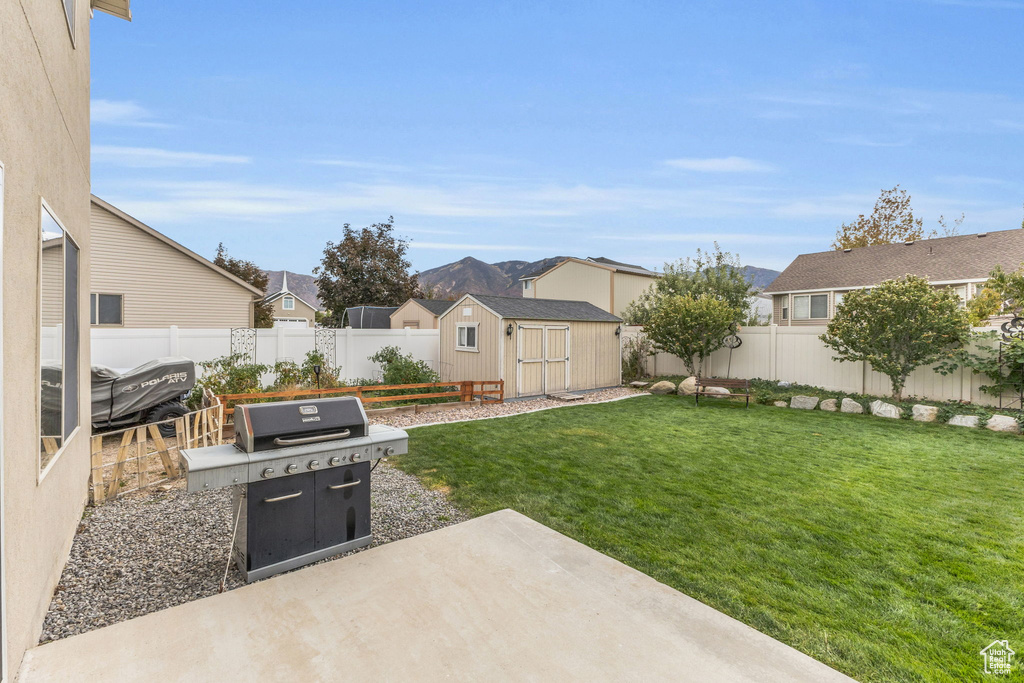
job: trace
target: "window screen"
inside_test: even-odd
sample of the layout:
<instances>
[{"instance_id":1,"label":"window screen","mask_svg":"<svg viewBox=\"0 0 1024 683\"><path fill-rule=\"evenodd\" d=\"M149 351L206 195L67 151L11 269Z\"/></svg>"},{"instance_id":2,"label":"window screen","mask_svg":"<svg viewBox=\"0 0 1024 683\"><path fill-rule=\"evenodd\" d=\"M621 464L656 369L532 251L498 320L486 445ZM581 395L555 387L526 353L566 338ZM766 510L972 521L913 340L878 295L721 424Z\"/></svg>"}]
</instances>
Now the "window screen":
<instances>
[{"instance_id":1,"label":"window screen","mask_svg":"<svg viewBox=\"0 0 1024 683\"><path fill-rule=\"evenodd\" d=\"M821 295L812 295L810 298L810 318L828 318L828 295L823 294Z\"/></svg>"}]
</instances>

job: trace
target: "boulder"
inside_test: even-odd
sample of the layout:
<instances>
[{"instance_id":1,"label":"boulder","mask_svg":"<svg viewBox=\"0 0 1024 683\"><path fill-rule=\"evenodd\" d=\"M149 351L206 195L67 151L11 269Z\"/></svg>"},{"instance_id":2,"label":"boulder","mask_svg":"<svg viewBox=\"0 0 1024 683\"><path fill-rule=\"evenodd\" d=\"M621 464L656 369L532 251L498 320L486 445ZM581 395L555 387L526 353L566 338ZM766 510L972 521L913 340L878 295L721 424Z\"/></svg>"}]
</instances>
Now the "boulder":
<instances>
[{"instance_id":1,"label":"boulder","mask_svg":"<svg viewBox=\"0 0 1024 683\"><path fill-rule=\"evenodd\" d=\"M676 392L676 385L669 381L664 380L656 383L647 390L653 394L666 394Z\"/></svg>"},{"instance_id":2,"label":"boulder","mask_svg":"<svg viewBox=\"0 0 1024 683\"><path fill-rule=\"evenodd\" d=\"M955 415L949 420L948 425L977 428L979 423L979 417L974 415Z\"/></svg>"},{"instance_id":3,"label":"boulder","mask_svg":"<svg viewBox=\"0 0 1024 683\"><path fill-rule=\"evenodd\" d=\"M986 428L992 431L1014 433L1020 433L1020 426L1016 419L1012 417L1003 415L993 415L986 424Z\"/></svg>"},{"instance_id":4,"label":"boulder","mask_svg":"<svg viewBox=\"0 0 1024 683\"><path fill-rule=\"evenodd\" d=\"M843 398L842 400L840 409L842 413L860 414L864 412L863 405L859 402L849 398Z\"/></svg>"},{"instance_id":5,"label":"boulder","mask_svg":"<svg viewBox=\"0 0 1024 683\"><path fill-rule=\"evenodd\" d=\"M679 384L678 391L679 395L692 395L696 393L696 378L692 376L686 378Z\"/></svg>"},{"instance_id":6,"label":"boulder","mask_svg":"<svg viewBox=\"0 0 1024 683\"><path fill-rule=\"evenodd\" d=\"M883 417L893 419L899 419L901 415L900 407L878 400L870 402L870 408L871 414L877 417Z\"/></svg>"},{"instance_id":7,"label":"boulder","mask_svg":"<svg viewBox=\"0 0 1024 683\"><path fill-rule=\"evenodd\" d=\"M705 387L702 392L702 396L706 395L711 396L719 395L718 396L724 395L728 396L731 392L727 388L721 387Z\"/></svg>"},{"instance_id":8,"label":"boulder","mask_svg":"<svg viewBox=\"0 0 1024 683\"><path fill-rule=\"evenodd\" d=\"M788 406L787 402L780 400L776 400L778 401L774 401L773 405L776 407L784 408Z\"/></svg>"},{"instance_id":9,"label":"boulder","mask_svg":"<svg viewBox=\"0 0 1024 683\"><path fill-rule=\"evenodd\" d=\"M935 422L938 418L939 409L937 407L919 404L915 404L912 408L912 419L916 421L927 422Z\"/></svg>"},{"instance_id":10,"label":"boulder","mask_svg":"<svg viewBox=\"0 0 1024 683\"><path fill-rule=\"evenodd\" d=\"M827 399L821 401L819 408L824 411L835 412L839 409L837 405L838 401L837 399Z\"/></svg>"},{"instance_id":11,"label":"boulder","mask_svg":"<svg viewBox=\"0 0 1024 683\"><path fill-rule=\"evenodd\" d=\"M790 403L790 408L806 410L812 410L817 406L819 399L818 397L814 397L798 395L792 397Z\"/></svg>"},{"instance_id":12,"label":"boulder","mask_svg":"<svg viewBox=\"0 0 1024 683\"><path fill-rule=\"evenodd\" d=\"M641 381L634 381L630 382L629 386L634 388L641 389L648 386L649 382Z\"/></svg>"}]
</instances>

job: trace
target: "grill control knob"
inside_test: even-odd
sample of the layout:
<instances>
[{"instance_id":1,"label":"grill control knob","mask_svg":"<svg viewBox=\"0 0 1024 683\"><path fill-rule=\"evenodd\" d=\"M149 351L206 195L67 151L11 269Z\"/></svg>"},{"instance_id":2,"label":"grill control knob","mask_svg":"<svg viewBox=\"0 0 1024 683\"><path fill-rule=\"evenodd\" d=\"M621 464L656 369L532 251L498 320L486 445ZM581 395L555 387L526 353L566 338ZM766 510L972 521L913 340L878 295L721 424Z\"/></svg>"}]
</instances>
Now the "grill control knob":
<instances>
[{"instance_id":1,"label":"grill control knob","mask_svg":"<svg viewBox=\"0 0 1024 683\"><path fill-rule=\"evenodd\" d=\"M390 456L394 454L394 448L389 446L384 449L383 454L385 457Z\"/></svg>"},{"instance_id":2,"label":"grill control knob","mask_svg":"<svg viewBox=\"0 0 1024 683\"><path fill-rule=\"evenodd\" d=\"M296 464L292 463L293 464L288 464L285 468L285 472L288 474L292 474L296 472L298 470L298 466Z\"/></svg>"},{"instance_id":3,"label":"grill control knob","mask_svg":"<svg viewBox=\"0 0 1024 683\"><path fill-rule=\"evenodd\" d=\"M335 457L331 457L329 461L329 465L334 466L338 466L341 462L341 458L337 456L333 456Z\"/></svg>"},{"instance_id":4,"label":"grill control knob","mask_svg":"<svg viewBox=\"0 0 1024 683\"><path fill-rule=\"evenodd\" d=\"M313 470L314 470L320 466L320 462L317 460L311 460L307 465L308 469Z\"/></svg>"},{"instance_id":5,"label":"grill control knob","mask_svg":"<svg viewBox=\"0 0 1024 683\"><path fill-rule=\"evenodd\" d=\"M275 470L272 468L266 468L261 472L261 476L264 478L268 478L272 476L274 474Z\"/></svg>"}]
</instances>

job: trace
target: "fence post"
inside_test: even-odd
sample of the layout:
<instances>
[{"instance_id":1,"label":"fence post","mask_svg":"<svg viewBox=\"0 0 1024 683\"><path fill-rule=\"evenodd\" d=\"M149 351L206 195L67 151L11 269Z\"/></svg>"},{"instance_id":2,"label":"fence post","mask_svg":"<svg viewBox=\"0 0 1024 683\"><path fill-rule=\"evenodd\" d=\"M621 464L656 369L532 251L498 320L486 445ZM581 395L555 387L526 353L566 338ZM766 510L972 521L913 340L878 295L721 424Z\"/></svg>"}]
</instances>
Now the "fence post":
<instances>
[{"instance_id":1,"label":"fence post","mask_svg":"<svg viewBox=\"0 0 1024 683\"><path fill-rule=\"evenodd\" d=\"M776 381L779 379L777 375L777 339L778 325L771 325L769 328L769 379Z\"/></svg>"},{"instance_id":2,"label":"fence post","mask_svg":"<svg viewBox=\"0 0 1024 683\"><path fill-rule=\"evenodd\" d=\"M91 476L93 500L94 505L102 503L105 497L105 492L103 484L102 453L102 447L103 439L102 435L92 436L91 443Z\"/></svg>"},{"instance_id":3,"label":"fence post","mask_svg":"<svg viewBox=\"0 0 1024 683\"><path fill-rule=\"evenodd\" d=\"M352 328L347 326L344 331L345 347L345 354L344 352L345 364L344 369L345 377L351 380L357 377L353 374L354 368L353 367Z\"/></svg>"},{"instance_id":4,"label":"fence post","mask_svg":"<svg viewBox=\"0 0 1024 683\"><path fill-rule=\"evenodd\" d=\"M285 351L285 326L278 326L276 329L276 339L275 362L287 357L288 357Z\"/></svg>"}]
</instances>

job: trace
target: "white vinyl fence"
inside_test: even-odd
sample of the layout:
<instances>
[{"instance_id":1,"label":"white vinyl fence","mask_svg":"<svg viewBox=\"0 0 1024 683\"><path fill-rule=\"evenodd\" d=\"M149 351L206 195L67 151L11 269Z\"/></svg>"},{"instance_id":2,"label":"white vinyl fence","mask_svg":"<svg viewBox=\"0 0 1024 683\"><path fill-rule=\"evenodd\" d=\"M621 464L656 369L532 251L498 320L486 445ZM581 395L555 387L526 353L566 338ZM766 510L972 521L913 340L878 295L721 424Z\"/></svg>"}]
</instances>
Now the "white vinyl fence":
<instances>
[{"instance_id":1,"label":"white vinyl fence","mask_svg":"<svg viewBox=\"0 0 1024 683\"><path fill-rule=\"evenodd\" d=\"M731 352L725 348L713 353L703 374L710 376L776 380L816 386L835 391L886 396L892 393L888 377L872 370L869 364L862 362L838 362L833 360L833 351L817 338L826 331L824 326L789 327L765 326L743 328L739 335L743 345ZM980 386L989 383L989 379L962 368L947 376L934 372L931 367L923 367L910 374L903 395L938 400L959 400L991 405L998 404L997 398L980 391ZM673 355L661 353L648 361L648 372L653 375L687 375L681 360ZM632 326L623 329L627 337L638 334L641 328Z\"/></svg>"},{"instance_id":2,"label":"white vinyl fence","mask_svg":"<svg viewBox=\"0 0 1024 683\"><path fill-rule=\"evenodd\" d=\"M341 367L341 377L347 380L362 378L376 379L381 369L367 358L385 346L395 346L438 371L439 339L437 330L346 329L328 330L277 327L256 330L255 363L271 365L279 360L292 360L300 364L308 352L313 351L317 342L316 334L332 333L334 344L333 365ZM231 330L227 328L217 329L171 328L136 329L112 328L95 328L91 330L91 363L121 369L132 368L159 357L179 355L187 357L198 363L229 355L231 351ZM43 341L43 357L47 359L57 341L46 334ZM322 347L330 348L329 339L321 338Z\"/></svg>"}]
</instances>

